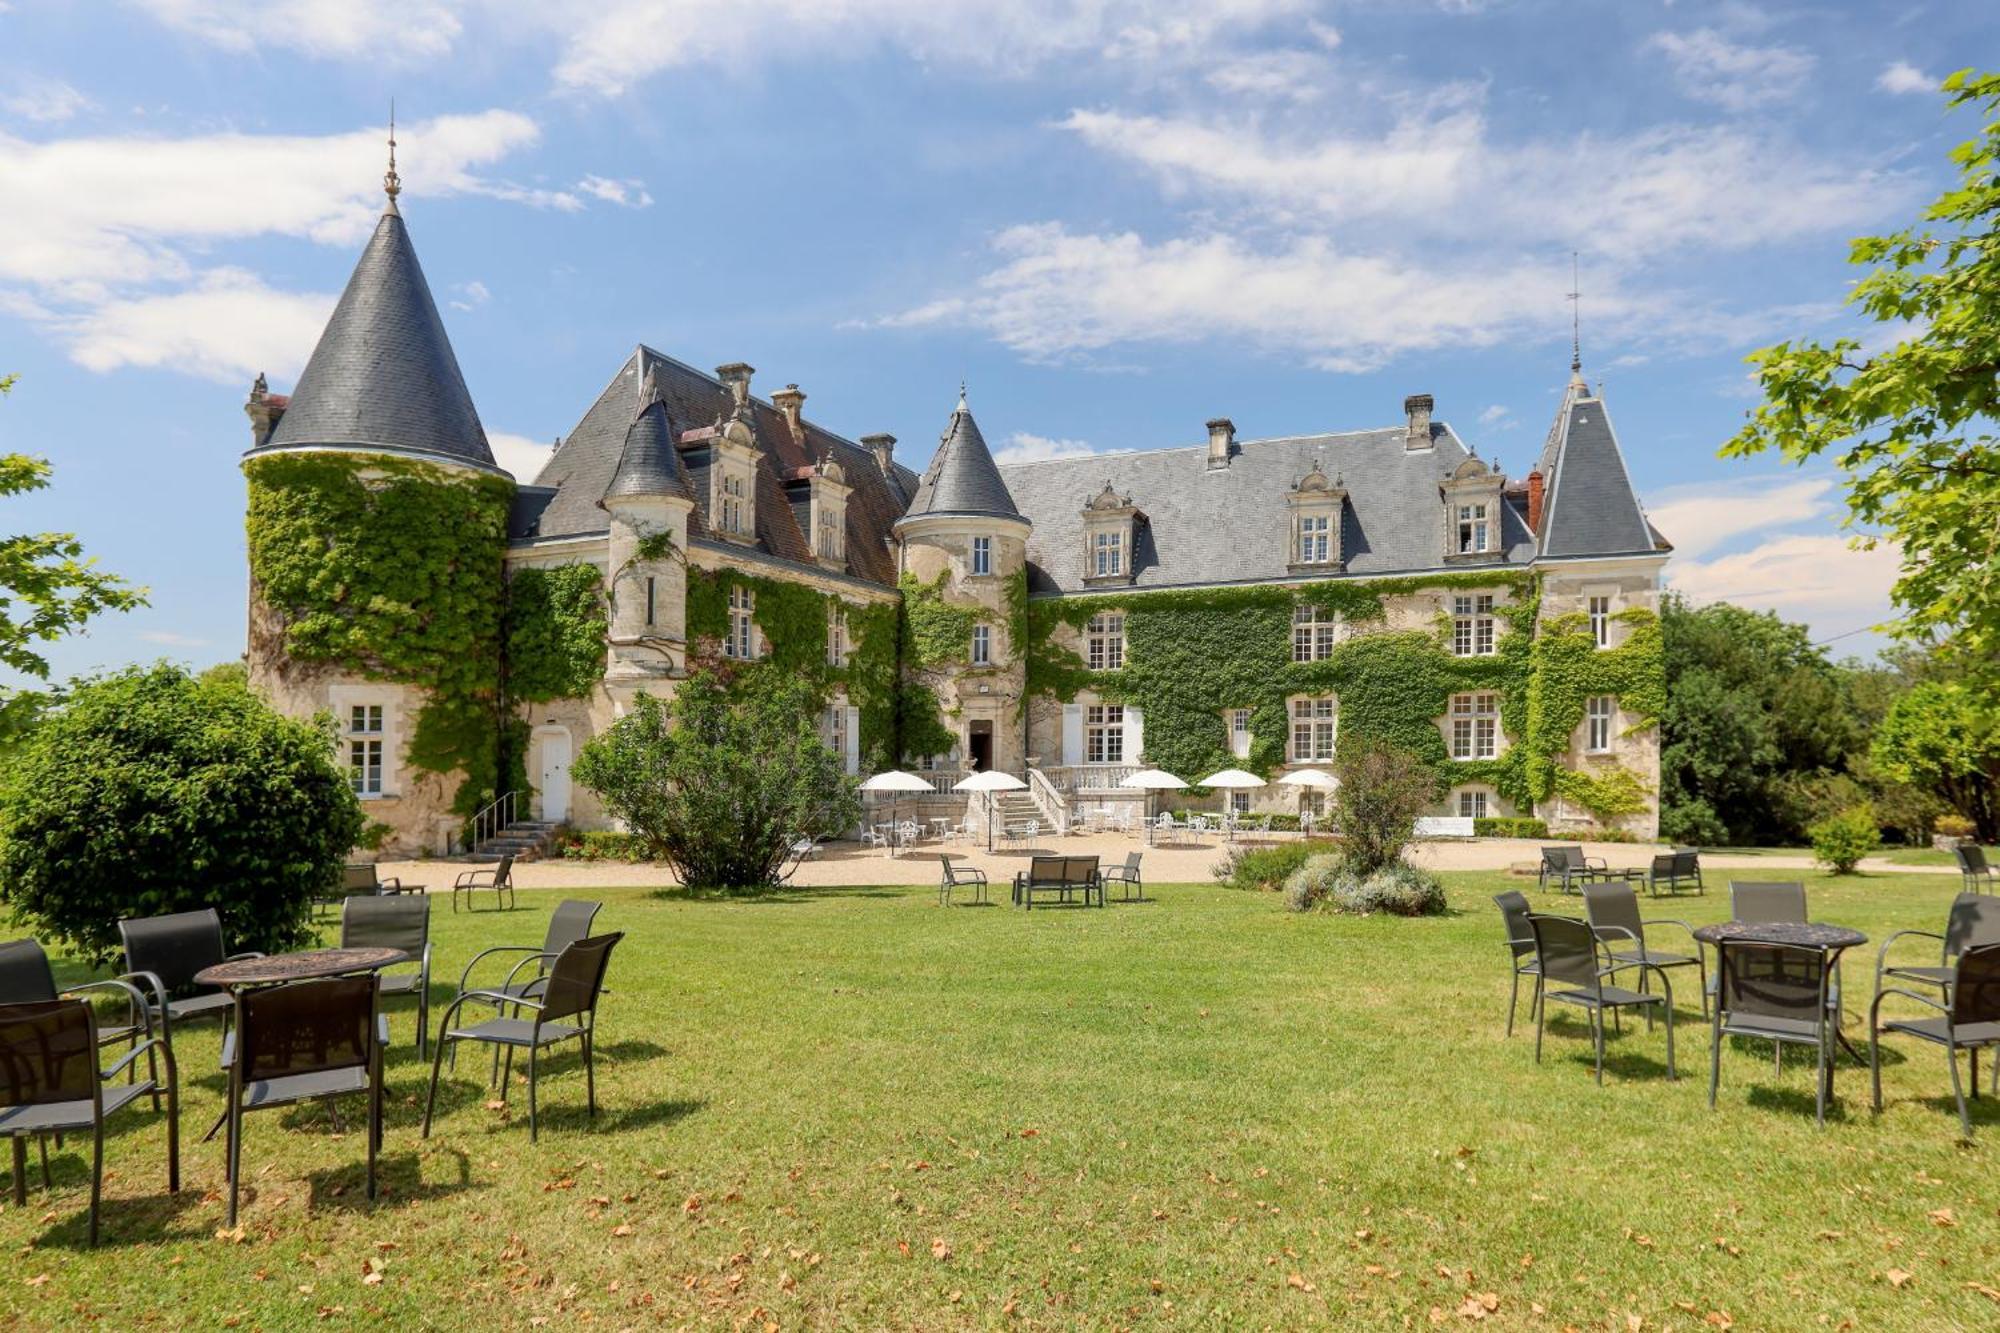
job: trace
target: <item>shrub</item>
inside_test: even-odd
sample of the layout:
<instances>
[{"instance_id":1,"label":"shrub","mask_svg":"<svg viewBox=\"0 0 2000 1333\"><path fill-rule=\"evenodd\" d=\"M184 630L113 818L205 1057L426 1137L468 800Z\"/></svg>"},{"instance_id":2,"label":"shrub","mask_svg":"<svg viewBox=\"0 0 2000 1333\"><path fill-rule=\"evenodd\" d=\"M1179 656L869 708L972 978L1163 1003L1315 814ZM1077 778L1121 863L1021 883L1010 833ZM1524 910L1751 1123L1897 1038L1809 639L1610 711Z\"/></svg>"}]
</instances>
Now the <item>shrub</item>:
<instances>
[{"instance_id":1,"label":"shrub","mask_svg":"<svg viewBox=\"0 0 2000 1333\"><path fill-rule=\"evenodd\" d=\"M364 819L346 775L334 760L327 724L286 719L233 681L200 681L176 666L131 669L75 685L65 704L22 745L0 792L0 892L26 926L67 943L95 964L117 955L117 920L216 906L232 949L281 951L309 940L311 899L338 884L342 863L363 834Z\"/></svg>"},{"instance_id":2,"label":"shrub","mask_svg":"<svg viewBox=\"0 0 2000 1333\"><path fill-rule=\"evenodd\" d=\"M1286 910L1294 912L1304 912L1314 909L1332 890L1334 883L1343 874L1341 857L1332 853L1309 856L1284 882L1284 898Z\"/></svg>"},{"instance_id":3,"label":"shrub","mask_svg":"<svg viewBox=\"0 0 2000 1333\"><path fill-rule=\"evenodd\" d=\"M1837 874L1852 874L1861 859L1878 848L1881 841L1873 810L1868 804L1862 803L1848 808L1811 826L1809 834L1816 858Z\"/></svg>"},{"instance_id":4,"label":"shrub","mask_svg":"<svg viewBox=\"0 0 2000 1333\"><path fill-rule=\"evenodd\" d=\"M1545 839L1549 836L1546 822L1540 819L1522 817L1516 818L1491 817L1474 820L1474 836L1485 837Z\"/></svg>"},{"instance_id":5,"label":"shrub","mask_svg":"<svg viewBox=\"0 0 2000 1333\"><path fill-rule=\"evenodd\" d=\"M1335 820L1342 834L1347 865L1362 876L1400 860L1402 850L1412 837L1415 819L1436 797L1440 783L1434 770L1417 755L1377 743L1354 746L1342 753L1336 766L1340 785L1335 795Z\"/></svg>"},{"instance_id":6,"label":"shrub","mask_svg":"<svg viewBox=\"0 0 2000 1333\"><path fill-rule=\"evenodd\" d=\"M1436 914L1445 911L1446 899L1442 883L1435 874L1399 861L1365 874L1357 873L1340 856L1322 855L1308 858L1285 882L1285 905L1290 912L1323 909L1345 914L1366 915L1378 912L1409 916Z\"/></svg>"},{"instance_id":7,"label":"shrub","mask_svg":"<svg viewBox=\"0 0 2000 1333\"><path fill-rule=\"evenodd\" d=\"M636 863L648 860L649 848L645 840L631 833L605 830L581 831L567 831L551 845L555 853L560 858L588 861L613 861Z\"/></svg>"},{"instance_id":8,"label":"shrub","mask_svg":"<svg viewBox=\"0 0 2000 1333\"><path fill-rule=\"evenodd\" d=\"M1956 814L1944 814L1936 817L1932 826L1937 835L1949 838L1962 839L1971 838L1975 832L1975 826L1972 820Z\"/></svg>"},{"instance_id":9,"label":"shrub","mask_svg":"<svg viewBox=\"0 0 2000 1333\"><path fill-rule=\"evenodd\" d=\"M1324 853L1326 846L1302 841L1255 848L1234 845L1213 873L1217 880L1233 888L1266 891L1277 890L1294 871L1316 852Z\"/></svg>"},{"instance_id":10,"label":"shrub","mask_svg":"<svg viewBox=\"0 0 2000 1333\"><path fill-rule=\"evenodd\" d=\"M573 768L576 779L599 794L608 812L621 820L691 888L735 890L772 886L792 840L802 835L833 835L861 818L855 782L843 772L843 759L821 740L816 725L822 700L814 686L797 674L767 665L743 670L730 679L704 668L680 683L670 705L641 693L630 712L582 749Z\"/></svg>"}]
</instances>

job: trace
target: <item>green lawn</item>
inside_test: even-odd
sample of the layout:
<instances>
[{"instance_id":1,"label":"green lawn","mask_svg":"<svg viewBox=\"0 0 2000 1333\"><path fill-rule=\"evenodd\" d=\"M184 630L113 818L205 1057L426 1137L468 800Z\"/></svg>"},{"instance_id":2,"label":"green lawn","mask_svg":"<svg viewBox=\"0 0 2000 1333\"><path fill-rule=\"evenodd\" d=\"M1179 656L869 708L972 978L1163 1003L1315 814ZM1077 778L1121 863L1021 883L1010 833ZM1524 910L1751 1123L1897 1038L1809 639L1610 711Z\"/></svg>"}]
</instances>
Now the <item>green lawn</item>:
<instances>
[{"instance_id":1,"label":"green lawn","mask_svg":"<svg viewBox=\"0 0 2000 1333\"><path fill-rule=\"evenodd\" d=\"M1725 1051L1719 1109L1706 1109L1707 1037L1686 986L1677 1084L1665 1080L1665 1034L1627 1023L1602 1089L1592 1083L1585 1027L1563 1019L1537 1068L1530 1029L1502 1037L1507 982L1493 893L1505 876L1453 876L1453 916L1419 920L1287 916L1275 898L1195 885L1156 890L1161 901L1100 911L937 908L927 889L811 890L743 904L606 892L602 926L625 931L602 1024L599 1119L587 1123L574 1058L547 1071L542 1142L530 1146L519 1087L513 1117L489 1108L474 1059L446 1084L438 1133L417 1139L423 1076L399 1005L383 1200L363 1198L359 1134L334 1135L321 1112L267 1112L250 1120L243 1239L221 1239L222 1145L194 1142L219 1106L214 1027L186 1029L185 1190L164 1194L163 1130L150 1112L126 1113L109 1148L103 1248L83 1248L84 1162L72 1143L57 1157L57 1190L0 1213L0 1317L31 1326L310 1328L358 1323L440 1327L858 1327L1403 1326L1469 1322L1468 1299L1502 1325L1611 1329L1736 1328L1990 1329L2000 1323L2000 1112L1983 1100L1978 1147L1959 1146L1941 1058L1906 1041L1893 1047L1884 1117L1868 1114L1866 1071L1842 1065L1838 1115L1814 1130L1809 1069L1797 1055L1775 1079L1767 1047ZM1900 875L1812 883L1814 915L1870 931L1940 923L1956 879ZM449 979L481 944L539 939L553 895L523 892L517 912L437 916L439 975ZM1653 909L1704 921L1726 915L1726 891ZM1862 1015L1873 950L1848 964L1849 1015Z\"/></svg>"}]
</instances>

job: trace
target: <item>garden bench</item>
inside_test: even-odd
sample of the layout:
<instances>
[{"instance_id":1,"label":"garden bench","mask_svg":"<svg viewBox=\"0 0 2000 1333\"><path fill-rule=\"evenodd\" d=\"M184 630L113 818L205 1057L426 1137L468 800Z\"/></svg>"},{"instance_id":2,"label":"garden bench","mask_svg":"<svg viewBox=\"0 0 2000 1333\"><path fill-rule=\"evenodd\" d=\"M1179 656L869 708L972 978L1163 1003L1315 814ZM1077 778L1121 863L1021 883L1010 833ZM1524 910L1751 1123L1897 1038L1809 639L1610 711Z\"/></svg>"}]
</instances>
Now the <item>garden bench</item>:
<instances>
[{"instance_id":1,"label":"garden bench","mask_svg":"<svg viewBox=\"0 0 2000 1333\"><path fill-rule=\"evenodd\" d=\"M1080 894L1084 906L1090 905L1093 897L1100 908L1106 904L1096 856L1056 857L1036 856L1031 859L1030 870L1017 873L1013 887L1014 904L1031 910L1036 893L1053 894L1060 902L1069 903L1073 894Z\"/></svg>"},{"instance_id":2,"label":"garden bench","mask_svg":"<svg viewBox=\"0 0 2000 1333\"><path fill-rule=\"evenodd\" d=\"M1697 894L1705 894L1697 850L1677 850L1672 852L1654 855L1646 875L1649 894L1658 897L1663 885L1670 894L1679 895L1682 883L1692 883Z\"/></svg>"}]
</instances>

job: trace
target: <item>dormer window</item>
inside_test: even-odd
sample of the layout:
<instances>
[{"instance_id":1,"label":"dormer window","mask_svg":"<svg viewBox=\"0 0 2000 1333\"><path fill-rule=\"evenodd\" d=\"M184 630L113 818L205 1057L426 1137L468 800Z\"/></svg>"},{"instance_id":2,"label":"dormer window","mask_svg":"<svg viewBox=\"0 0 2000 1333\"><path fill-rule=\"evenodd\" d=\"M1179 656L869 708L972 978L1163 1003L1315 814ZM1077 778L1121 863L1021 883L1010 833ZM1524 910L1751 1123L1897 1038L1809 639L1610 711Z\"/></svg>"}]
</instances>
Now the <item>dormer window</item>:
<instances>
[{"instance_id":1,"label":"dormer window","mask_svg":"<svg viewBox=\"0 0 2000 1333\"><path fill-rule=\"evenodd\" d=\"M1084 548L1083 582L1086 586L1129 585L1134 578L1134 546L1137 520L1141 516L1128 495L1120 495L1107 481L1101 491L1087 502L1082 511Z\"/></svg>"},{"instance_id":2,"label":"dormer window","mask_svg":"<svg viewBox=\"0 0 2000 1333\"><path fill-rule=\"evenodd\" d=\"M1291 514L1288 565L1292 573L1320 573L1339 572L1343 562L1341 519L1347 493L1338 479L1329 479L1316 462L1311 471L1298 481L1287 495L1287 504Z\"/></svg>"},{"instance_id":3,"label":"dormer window","mask_svg":"<svg viewBox=\"0 0 2000 1333\"><path fill-rule=\"evenodd\" d=\"M1459 506L1457 520L1457 553L1462 554L1477 554L1489 551L1490 520L1488 506L1484 502Z\"/></svg>"},{"instance_id":4,"label":"dormer window","mask_svg":"<svg viewBox=\"0 0 2000 1333\"><path fill-rule=\"evenodd\" d=\"M708 524L712 535L725 540L741 543L754 542L756 533L755 480L758 453L754 435L746 418L740 414L722 425L715 436L711 452Z\"/></svg>"},{"instance_id":5,"label":"dormer window","mask_svg":"<svg viewBox=\"0 0 2000 1333\"><path fill-rule=\"evenodd\" d=\"M1503 558L1501 492L1506 478L1475 455L1468 455L1440 486L1446 509L1446 559L1448 563L1491 561Z\"/></svg>"},{"instance_id":6,"label":"dormer window","mask_svg":"<svg viewBox=\"0 0 2000 1333\"><path fill-rule=\"evenodd\" d=\"M846 562L846 509L851 489L845 481L844 470L837 460L829 457L813 470L808 480L811 535L814 555L822 565L844 571Z\"/></svg>"}]
</instances>

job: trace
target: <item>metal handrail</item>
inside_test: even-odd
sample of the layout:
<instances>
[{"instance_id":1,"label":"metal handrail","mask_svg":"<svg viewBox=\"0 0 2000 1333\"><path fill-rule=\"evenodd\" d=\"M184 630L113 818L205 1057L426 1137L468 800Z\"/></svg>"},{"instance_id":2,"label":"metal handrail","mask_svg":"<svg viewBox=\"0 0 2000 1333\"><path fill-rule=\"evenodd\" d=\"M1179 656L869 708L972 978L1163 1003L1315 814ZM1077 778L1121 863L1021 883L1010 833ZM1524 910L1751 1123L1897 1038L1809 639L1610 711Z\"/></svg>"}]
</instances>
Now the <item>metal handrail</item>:
<instances>
[{"instance_id":1,"label":"metal handrail","mask_svg":"<svg viewBox=\"0 0 2000 1333\"><path fill-rule=\"evenodd\" d=\"M482 808L473 815L471 822L473 836L470 851L515 823L516 793L510 789Z\"/></svg>"}]
</instances>

